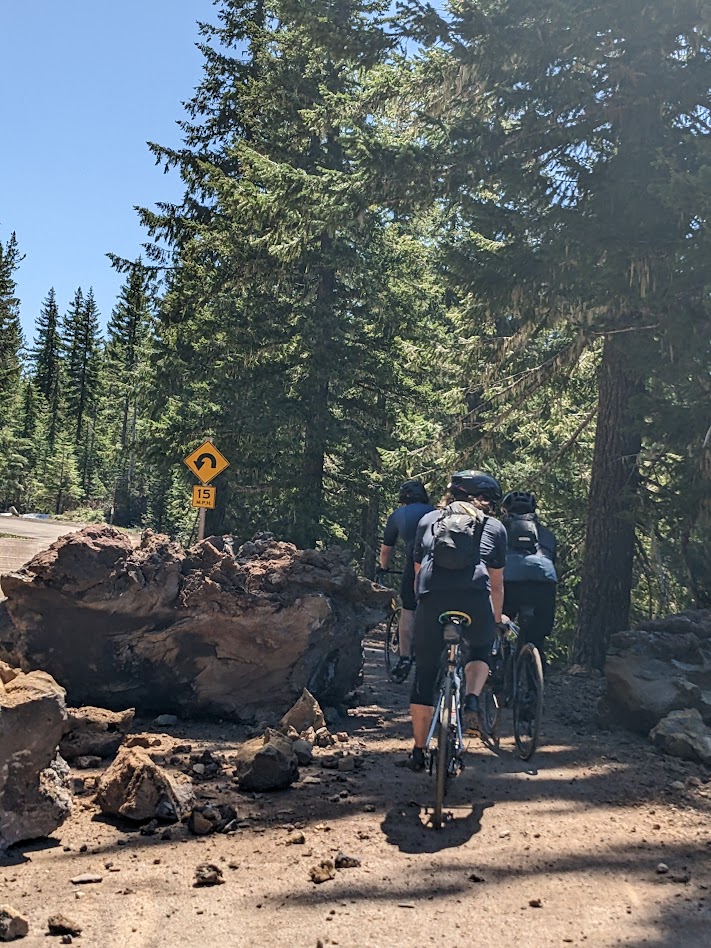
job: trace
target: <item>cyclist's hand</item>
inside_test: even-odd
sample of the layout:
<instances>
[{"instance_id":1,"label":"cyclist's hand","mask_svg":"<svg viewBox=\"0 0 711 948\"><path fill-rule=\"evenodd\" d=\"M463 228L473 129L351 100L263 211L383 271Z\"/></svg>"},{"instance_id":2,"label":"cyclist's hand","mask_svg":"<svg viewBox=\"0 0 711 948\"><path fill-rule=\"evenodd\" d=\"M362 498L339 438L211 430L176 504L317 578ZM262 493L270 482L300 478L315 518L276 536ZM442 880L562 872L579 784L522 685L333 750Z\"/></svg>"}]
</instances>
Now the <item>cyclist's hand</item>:
<instances>
[{"instance_id":1,"label":"cyclist's hand","mask_svg":"<svg viewBox=\"0 0 711 948\"><path fill-rule=\"evenodd\" d=\"M509 628L511 624L510 618L506 615L502 613L500 620L496 623L498 627L505 628Z\"/></svg>"}]
</instances>

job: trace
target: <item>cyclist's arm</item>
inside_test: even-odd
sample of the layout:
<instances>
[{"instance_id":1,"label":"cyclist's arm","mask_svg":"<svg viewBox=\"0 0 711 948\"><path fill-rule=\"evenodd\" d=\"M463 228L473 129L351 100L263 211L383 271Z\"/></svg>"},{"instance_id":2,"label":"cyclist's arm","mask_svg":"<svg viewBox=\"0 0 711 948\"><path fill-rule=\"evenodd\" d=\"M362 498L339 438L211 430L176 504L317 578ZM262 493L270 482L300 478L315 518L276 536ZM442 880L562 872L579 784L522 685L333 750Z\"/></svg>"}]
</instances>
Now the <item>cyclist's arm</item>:
<instances>
[{"instance_id":1,"label":"cyclist's arm","mask_svg":"<svg viewBox=\"0 0 711 948\"><path fill-rule=\"evenodd\" d=\"M490 592L495 622L500 623L502 620L502 613L504 598L504 570L487 567L490 581Z\"/></svg>"},{"instance_id":2,"label":"cyclist's arm","mask_svg":"<svg viewBox=\"0 0 711 948\"><path fill-rule=\"evenodd\" d=\"M382 544L380 549L379 562L381 568L385 570L389 568L389 566L394 547Z\"/></svg>"}]
</instances>

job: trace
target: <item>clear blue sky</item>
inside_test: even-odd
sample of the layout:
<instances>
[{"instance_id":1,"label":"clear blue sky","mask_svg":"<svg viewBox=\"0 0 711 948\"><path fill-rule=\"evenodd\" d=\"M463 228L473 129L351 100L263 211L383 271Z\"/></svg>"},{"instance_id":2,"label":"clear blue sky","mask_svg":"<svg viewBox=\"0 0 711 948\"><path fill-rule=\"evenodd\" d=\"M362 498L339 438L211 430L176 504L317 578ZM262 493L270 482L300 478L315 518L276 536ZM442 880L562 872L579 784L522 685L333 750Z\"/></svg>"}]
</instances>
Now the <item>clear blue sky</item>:
<instances>
[{"instance_id":1,"label":"clear blue sky","mask_svg":"<svg viewBox=\"0 0 711 948\"><path fill-rule=\"evenodd\" d=\"M30 342L36 317L49 288L54 285L62 313L76 288L93 286L103 322L107 320L123 278L113 271L105 255L109 250L127 258L138 257L145 236L133 207L178 198L182 191L177 174L164 175L147 149L146 140L175 146L181 140L176 121L184 117L181 103L189 98L201 76L202 56L195 46L198 20L215 21L215 10L210 0L121 0L117 3L88 0L0 0L0 239L3 243L14 229L25 258L16 276L23 328Z\"/></svg>"}]
</instances>

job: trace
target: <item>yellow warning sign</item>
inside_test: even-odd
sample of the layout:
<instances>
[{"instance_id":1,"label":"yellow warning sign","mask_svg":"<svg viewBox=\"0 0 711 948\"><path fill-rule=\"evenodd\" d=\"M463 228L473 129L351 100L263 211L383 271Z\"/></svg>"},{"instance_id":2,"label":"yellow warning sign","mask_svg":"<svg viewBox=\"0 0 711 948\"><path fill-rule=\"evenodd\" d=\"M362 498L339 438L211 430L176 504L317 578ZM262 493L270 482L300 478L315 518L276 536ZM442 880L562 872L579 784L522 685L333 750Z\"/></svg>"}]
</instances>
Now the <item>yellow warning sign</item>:
<instances>
[{"instance_id":1,"label":"yellow warning sign","mask_svg":"<svg viewBox=\"0 0 711 948\"><path fill-rule=\"evenodd\" d=\"M228 467L230 463L217 449L210 441L205 441L202 445L185 458L184 462L189 468L204 484L208 483Z\"/></svg>"},{"instance_id":2,"label":"yellow warning sign","mask_svg":"<svg viewBox=\"0 0 711 948\"><path fill-rule=\"evenodd\" d=\"M192 506L195 508L201 508L214 509L216 502L216 488L202 485L194 485L192 489Z\"/></svg>"}]
</instances>

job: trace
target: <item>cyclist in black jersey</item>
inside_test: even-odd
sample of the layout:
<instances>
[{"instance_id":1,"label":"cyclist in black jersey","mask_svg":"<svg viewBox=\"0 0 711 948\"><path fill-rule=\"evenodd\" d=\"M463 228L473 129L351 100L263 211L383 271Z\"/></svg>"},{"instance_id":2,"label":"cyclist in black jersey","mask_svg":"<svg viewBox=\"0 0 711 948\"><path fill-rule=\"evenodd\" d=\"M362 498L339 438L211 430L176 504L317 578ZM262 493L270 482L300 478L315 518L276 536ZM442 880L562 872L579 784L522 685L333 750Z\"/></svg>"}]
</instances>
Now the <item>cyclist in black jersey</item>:
<instances>
[{"instance_id":1,"label":"cyclist in black jersey","mask_svg":"<svg viewBox=\"0 0 711 948\"><path fill-rule=\"evenodd\" d=\"M397 664L390 674L395 681L404 681L408 676L412 662L412 640L416 602L414 583L415 575L412 554L415 535L419 521L426 514L434 510L430 502L425 486L420 479L405 481L400 487L398 497L401 506L392 513L387 521L380 550L379 563L383 571L388 569L395 546L399 538L403 541L405 548L405 565L402 573L400 593L402 607L400 621L398 629L400 657Z\"/></svg>"}]
</instances>

